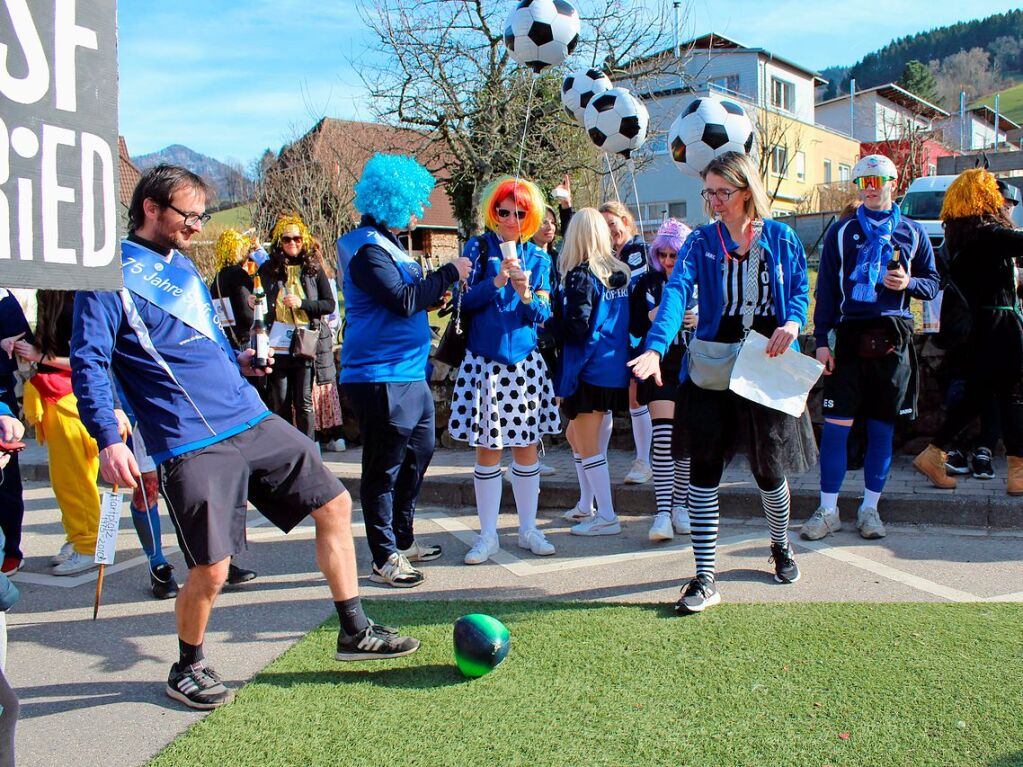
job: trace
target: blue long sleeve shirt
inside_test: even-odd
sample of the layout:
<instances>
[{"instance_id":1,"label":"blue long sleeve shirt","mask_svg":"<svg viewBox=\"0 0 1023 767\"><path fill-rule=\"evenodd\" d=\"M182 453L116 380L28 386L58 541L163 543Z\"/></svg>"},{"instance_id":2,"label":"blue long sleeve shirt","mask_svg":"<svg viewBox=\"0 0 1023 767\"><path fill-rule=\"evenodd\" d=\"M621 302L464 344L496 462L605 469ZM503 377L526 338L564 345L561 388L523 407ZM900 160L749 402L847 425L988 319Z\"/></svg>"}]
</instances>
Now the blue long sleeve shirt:
<instances>
[{"instance_id":1,"label":"blue long sleeve shirt","mask_svg":"<svg viewBox=\"0 0 1023 767\"><path fill-rule=\"evenodd\" d=\"M101 449L121 441L114 412L114 394L108 372L112 370L122 385L126 401L137 418L155 463L237 435L270 415L255 389L242 376L236 359L229 356L222 347L177 318L132 292L131 296L154 347L169 369L170 374L144 346L127 320L120 292L79 291L75 298L71 353L72 383L82 421ZM173 253L174 265L195 269L184 255Z\"/></svg>"},{"instance_id":2,"label":"blue long sleeve shirt","mask_svg":"<svg viewBox=\"0 0 1023 767\"><path fill-rule=\"evenodd\" d=\"M489 232L483 236L470 239L463 253L473 264L469 279L470 286L462 298L462 310L471 314L467 344L468 350L487 359L507 364L516 364L526 358L537 346L537 326L546 322L551 317L550 288L550 256L531 242L517 244L517 248L521 269L530 271L530 283L533 299L528 305L523 303L509 280L503 288L497 288L494 283L501 266L500 239L493 233ZM480 249L483 238L486 242L485 249Z\"/></svg>"},{"instance_id":3,"label":"blue long sleeve shirt","mask_svg":"<svg viewBox=\"0 0 1023 767\"><path fill-rule=\"evenodd\" d=\"M832 224L825 236L818 275L814 316L814 336L818 347L827 347L829 332L844 320L868 319L885 316L912 319L909 299L930 300L937 295L940 283L933 250L928 237L919 223L903 217L893 233L892 243L900 252L900 259L911 279L905 291L892 291L879 284L877 302L861 302L852 298L853 283L851 276L857 262L857 255L867 240L855 215Z\"/></svg>"},{"instance_id":4,"label":"blue long sleeve shirt","mask_svg":"<svg viewBox=\"0 0 1023 767\"><path fill-rule=\"evenodd\" d=\"M721 246L722 238L729 252L738 248L723 224L716 222L699 227L692 232L683 245L670 280L665 284L658 313L647 336L645 349L657 351L663 359L668 348L681 329L685 311L695 287L699 287L697 299L700 320L696 330L696 338L712 341L716 338L724 304L724 261L726 254ZM763 257L769 268L770 290L779 327L790 320L802 327L806 323L809 303L807 268L804 248L791 227L772 220L765 220L760 240L763 250ZM687 380L687 371L684 363L680 380Z\"/></svg>"}]
</instances>

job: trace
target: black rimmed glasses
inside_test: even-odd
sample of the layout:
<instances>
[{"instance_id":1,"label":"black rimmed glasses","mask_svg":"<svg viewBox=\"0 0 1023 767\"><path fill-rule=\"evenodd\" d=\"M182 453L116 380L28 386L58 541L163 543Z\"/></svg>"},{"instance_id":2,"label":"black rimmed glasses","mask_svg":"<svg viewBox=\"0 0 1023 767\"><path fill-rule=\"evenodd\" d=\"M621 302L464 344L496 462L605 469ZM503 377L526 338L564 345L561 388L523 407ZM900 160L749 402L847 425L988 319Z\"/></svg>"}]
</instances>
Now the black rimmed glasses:
<instances>
[{"instance_id":1,"label":"black rimmed glasses","mask_svg":"<svg viewBox=\"0 0 1023 767\"><path fill-rule=\"evenodd\" d=\"M196 214L198 213L186 213L168 202L167 207L171 209L183 217L185 226L193 227L197 224L205 225L211 220L212 215L208 213Z\"/></svg>"},{"instance_id":2,"label":"black rimmed glasses","mask_svg":"<svg viewBox=\"0 0 1023 767\"><path fill-rule=\"evenodd\" d=\"M707 202L716 197L719 202L727 203L734 194L738 193L739 189L727 189L723 188L718 190L705 189L700 192L701 197Z\"/></svg>"}]
</instances>

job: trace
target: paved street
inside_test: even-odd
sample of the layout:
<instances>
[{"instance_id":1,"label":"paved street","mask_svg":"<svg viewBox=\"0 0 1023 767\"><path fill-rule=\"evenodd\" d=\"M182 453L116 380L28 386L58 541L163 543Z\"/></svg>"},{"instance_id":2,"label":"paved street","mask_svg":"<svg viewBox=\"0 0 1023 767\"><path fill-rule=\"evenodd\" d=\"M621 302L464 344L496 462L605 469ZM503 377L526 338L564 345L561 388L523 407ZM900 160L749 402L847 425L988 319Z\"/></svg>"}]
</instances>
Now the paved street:
<instances>
[{"instance_id":1,"label":"paved street","mask_svg":"<svg viewBox=\"0 0 1023 767\"><path fill-rule=\"evenodd\" d=\"M48 575L47 561L64 540L54 499L44 482L27 486L26 540L27 567L15 577L24 597L9 617L9 676L24 702L18 734L18 764L41 767L68 762L83 767L140 765L201 716L168 700L161 691L170 660L174 658L173 604L150 599L145 563L125 508L117 564L108 569L100 620L90 621L96 573L62 579ZM803 580L787 587L774 583L768 557L766 524L739 468L728 474L719 558L720 588L725 602L824 601L1023 601L1023 525L1018 523L1020 502L1004 499L1004 483L967 480L955 495L933 496L900 465L892 481L906 484L881 507L883 515L915 520L915 524L892 524L886 540L863 542L851 528L812 545L794 538ZM670 603L693 567L686 537L660 545L647 542L651 488L618 488L618 503L625 517L622 536L584 540L570 536L558 510L571 503L575 475L563 450L546 457L559 473L543 480L541 526L558 549L557 556L541 559L516 548L514 514L501 515L502 551L494 562L472 568L460 564L476 529L471 505L471 457L467 451L438 451L417 525L421 537L444 545L447 556L427 566L428 579L420 589L398 592L362 580L366 598L567 599ZM258 580L225 593L219 602L206 646L219 671L235 685L241 684L332 612L322 578L314 566L311 526L303 525L286 538L254 512L250 519L250 547L238 563L259 570ZM816 474L792 481L797 510L815 505ZM351 485L358 472L358 451L330 455L334 469ZM165 544L180 575L184 567L165 516ZM368 574L368 556L360 519L356 525L361 573ZM612 455L613 476L620 477L628 466L628 455ZM981 518L1004 525L996 528L968 523ZM930 524L937 513L941 521L959 521L955 526ZM855 501L845 504L847 519L855 512Z\"/></svg>"}]
</instances>

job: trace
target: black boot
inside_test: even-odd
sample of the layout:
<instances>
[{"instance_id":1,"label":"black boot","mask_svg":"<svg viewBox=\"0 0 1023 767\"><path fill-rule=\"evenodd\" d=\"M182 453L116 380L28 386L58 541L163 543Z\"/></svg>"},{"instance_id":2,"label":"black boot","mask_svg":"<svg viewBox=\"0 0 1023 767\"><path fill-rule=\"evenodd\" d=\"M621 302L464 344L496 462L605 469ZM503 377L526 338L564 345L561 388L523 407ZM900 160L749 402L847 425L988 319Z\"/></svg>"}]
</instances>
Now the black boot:
<instances>
[{"instance_id":1,"label":"black boot","mask_svg":"<svg viewBox=\"0 0 1023 767\"><path fill-rule=\"evenodd\" d=\"M160 599L171 599L177 596L179 589L173 575L173 567L168 563L164 563L150 569L150 576L152 592L155 598Z\"/></svg>"},{"instance_id":2,"label":"black boot","mask_svg":"<svg viewBox=\"0 0 1023 767\"><path fill-rule=\"evenodd\" d=\"M228 585L239 585L255 579L257 575L256 571L241 568L236 566L232 562L229 566L229 571L227 581Z\"/></svg>"}]
</instances>

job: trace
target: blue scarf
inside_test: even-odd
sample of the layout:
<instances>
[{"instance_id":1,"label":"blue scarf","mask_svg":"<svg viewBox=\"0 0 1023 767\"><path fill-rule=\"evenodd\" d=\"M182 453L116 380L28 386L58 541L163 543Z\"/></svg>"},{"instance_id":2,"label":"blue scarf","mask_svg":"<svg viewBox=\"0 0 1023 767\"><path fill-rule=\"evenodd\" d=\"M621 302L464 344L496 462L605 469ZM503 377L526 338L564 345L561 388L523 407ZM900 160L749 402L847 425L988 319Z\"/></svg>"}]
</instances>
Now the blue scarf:
<instances>
[{"instance_id":1,"label":"blue scarf","mask_svg":"<svg viewBox=\"0 0 1023 767\"><path fill-rule=\"evenodd\" d=\"M869 212L863 204L857 208L857 219L867 241L859 251L856 265L851 274L851 280L855 283L851 297L859 302L872 303L877 301L878 293L876 287L883 278L884 267L892 258L894 251L891 241L894 232L901 220L901 209L894 202L890 213Z\"/></svg>"}]
</instances>

